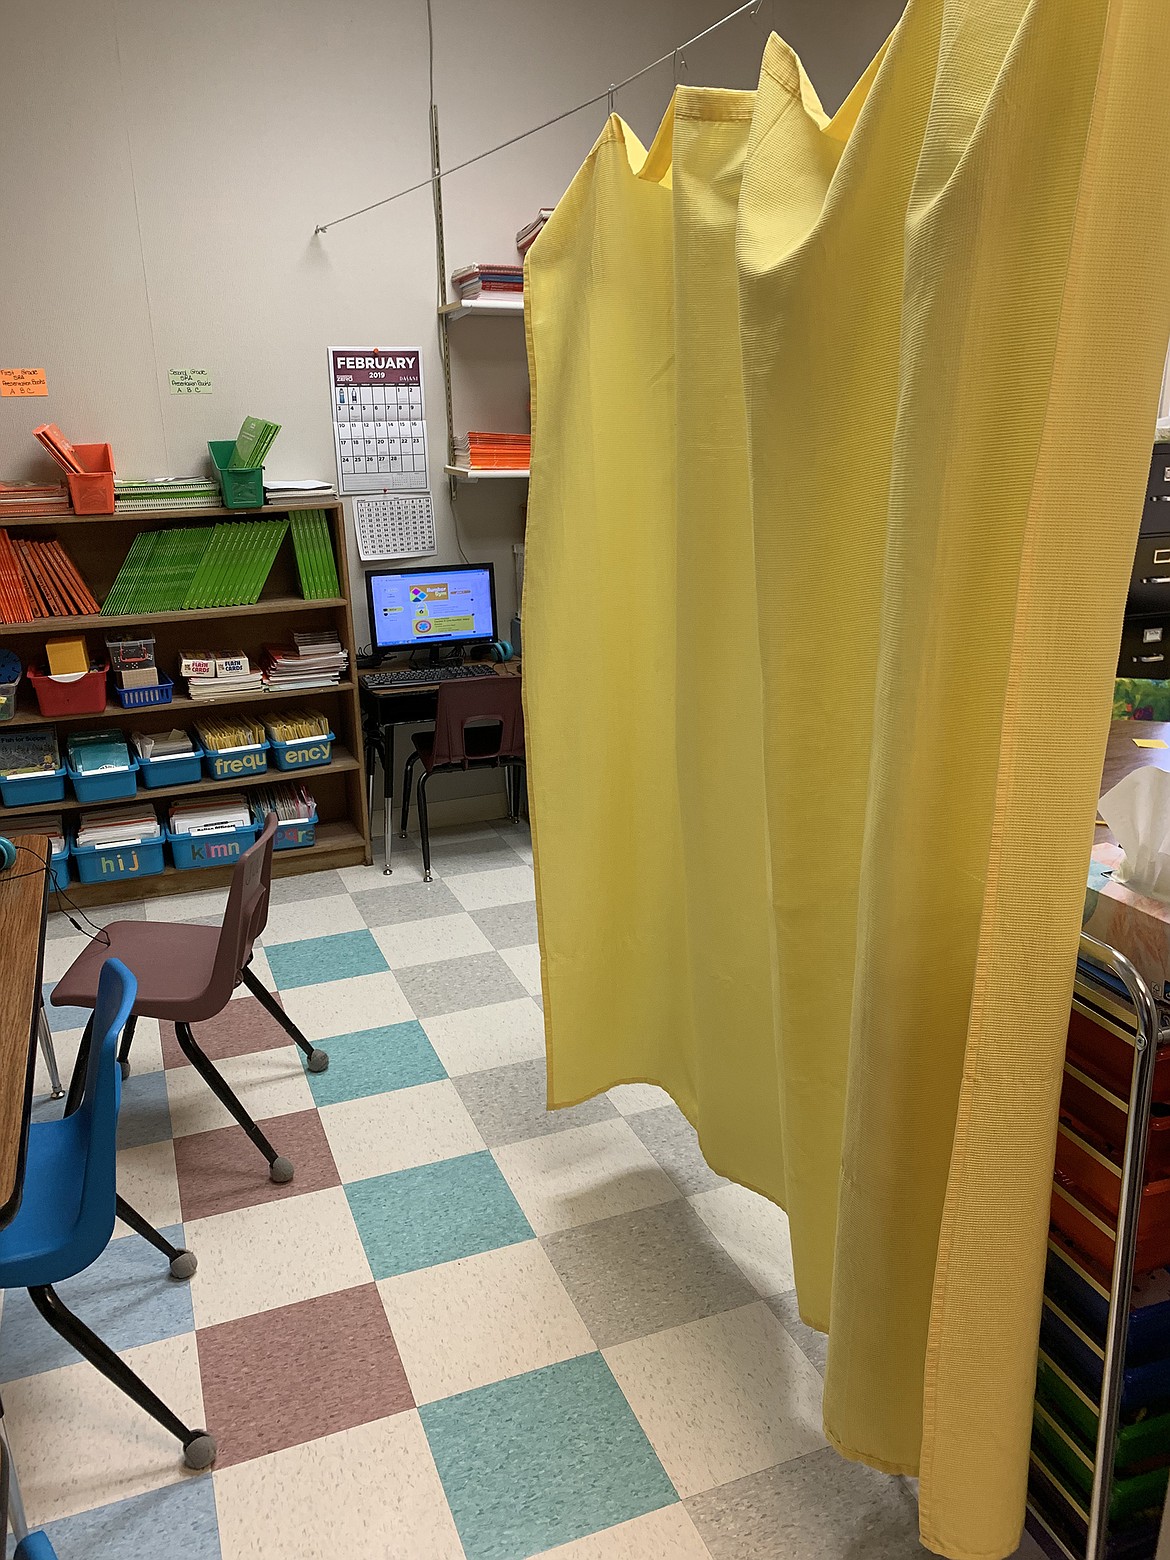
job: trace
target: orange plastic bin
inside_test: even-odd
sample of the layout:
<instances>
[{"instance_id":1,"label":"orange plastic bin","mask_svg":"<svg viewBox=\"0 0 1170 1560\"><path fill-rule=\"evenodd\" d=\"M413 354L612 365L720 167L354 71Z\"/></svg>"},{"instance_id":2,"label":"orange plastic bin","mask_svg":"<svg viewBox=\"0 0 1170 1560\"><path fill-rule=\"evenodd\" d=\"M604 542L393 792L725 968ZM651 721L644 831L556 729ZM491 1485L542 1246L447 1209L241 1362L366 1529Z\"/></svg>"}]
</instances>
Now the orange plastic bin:
<instances>
[{"instance_id":1,"label":"orange plastic bin","mask_svg":"<svg viewBox=\"0 0 1170 1560\"><path fill-rule=\"evenodd\" d=\"M114 470L111 446L107 443L83 444L73 444L73 449L85 468L81 474L66 473L73 511L78 514L90 514L105 515L114 513Z\"/></svg>"}]
</instances>

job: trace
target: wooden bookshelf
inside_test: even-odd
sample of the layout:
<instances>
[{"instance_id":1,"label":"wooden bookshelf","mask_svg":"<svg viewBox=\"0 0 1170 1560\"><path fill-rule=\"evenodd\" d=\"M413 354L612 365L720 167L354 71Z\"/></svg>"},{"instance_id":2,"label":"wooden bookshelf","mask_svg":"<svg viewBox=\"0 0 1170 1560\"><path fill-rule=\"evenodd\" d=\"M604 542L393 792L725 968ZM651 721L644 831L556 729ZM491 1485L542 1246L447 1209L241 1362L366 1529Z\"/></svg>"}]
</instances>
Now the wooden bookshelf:
<instances>
[{"instance_id":1,"label":"wooden bookshelf","mask_svg":"<svg viewBox=\"0 0 1170 1560\"><path fill-rule=\"evenodd\" d=\"M328 713L336 737L331 765L297 774L270 769L263 775L151 789L139 785L138 797L162 805L172 798L303 778L318 802L316 846L274 854L274 872L278 877L372 861L362 757L363 752L344 515L339 499L306 504L273 506L243 512L220 509L134 511L107 516L8 516L3 523L12 536L55 532L98 600L104 600L136 535L143 531L287 515L303 507L323 510L329 525L343 594L323 601L303 599L290 532L286 535L258 602L243 606L142 614L42 619L31 625L0 625L0 644L15 651L24 666L44 663L44 639L66 631L85 632L92 656L105 658L105 631L137 629L154 636L160 673L175 680L176 690L170 704L125 710L115 701L101 713L42 717L27 678L22 679L15 716L0 728L52 724L59 728L62 750L68 729L92 724L146 732L191 726L200 711L240 706L261 719L265 710L310 704ZM276 693L248 691L208 702L179 692L177 670L180 651L193 649L248 654L255 662L264 644L290 642L293 629L333 629L349 654L349 671L337 687ZM179 871L169 864L162 875L89 886L71 881L69 897L81 905L223 886L230 879L231 867ZM84 804L77 802L67 781L64 801L0 809L0 835L18 831L23 815L41 812L62 813L68 829Z\"/></svg>"}]
</instances>

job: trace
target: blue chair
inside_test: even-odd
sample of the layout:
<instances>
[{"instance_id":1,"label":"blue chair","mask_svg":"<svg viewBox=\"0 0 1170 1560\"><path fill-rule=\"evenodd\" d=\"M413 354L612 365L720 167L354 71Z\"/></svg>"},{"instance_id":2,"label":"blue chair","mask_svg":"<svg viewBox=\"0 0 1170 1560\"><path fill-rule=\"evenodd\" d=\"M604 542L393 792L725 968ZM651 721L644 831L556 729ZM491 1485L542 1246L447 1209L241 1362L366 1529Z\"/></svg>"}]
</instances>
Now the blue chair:
<instances>
[{"instance_id":1,"label":"blue chair","mask_svg":"<svg viewBox=\"0 0 1170 1560\"><path fill-rule=\"evenodd\" d=\"M116 1123L121 1093L121 1076L116 1057L118 1038L132 1010L137 988L134 976L121 962L110 958L101 969L88 1047L77 1061L85 1076L76 1108L59 1119L30 1126L23 1199L14 1220L0 1232L0 1288L26 1288L38 1312L59 1335L183 1444L185 1464L197 1470L211 1466L216 1454L215 1440L205 1431L188 1428L110 1348L64 1305L51 1286L88 1268L108 1246L117 1215L169 1257L174 1276L188 1276L196 1264L192 1254L173 1247L115 1192Z\"/></svg>"}]
</instances>

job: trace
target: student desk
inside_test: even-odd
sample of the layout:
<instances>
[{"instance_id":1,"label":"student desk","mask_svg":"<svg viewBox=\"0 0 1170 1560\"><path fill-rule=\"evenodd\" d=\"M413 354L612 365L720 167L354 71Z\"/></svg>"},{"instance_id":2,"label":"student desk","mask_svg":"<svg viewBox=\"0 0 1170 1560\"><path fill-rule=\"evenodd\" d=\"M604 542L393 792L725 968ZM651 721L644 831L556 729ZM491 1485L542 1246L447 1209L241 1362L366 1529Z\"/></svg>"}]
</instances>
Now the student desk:
<instances>
[{"instance_id":1,"label":"student desk","mask_svg":"<svg viewBox=\"0 0 1170 1560\"><path fill-rule=\"evenodd\" d=\"M0 944L3 978L0 982L0 1227L10 1222L19 1208L22 1194L31 1108L38 1017L40 1009L44 937L48 884L48 865L37 868L35 857L44 858L49 846L45 835L12 835L13 843L28 849L18 851L15 864L0 874Z\"/></svg>"},{"instance_id":2,"label":"student desk","mask_svg":"<svg viewBox=\"0 0 1170 1560\"><path fill-rule=\"evenodd\" d=\"M391 842L394 830L393 817L395 746L395 727L403 725L414 726L433 722L441 682L421 682L381 688L368 686L366 678L359 673L359 684L368 793L367 798L371 821L374 801L374 758L378 758L382 765L385 832L383 874L391 875ZM496 676L520 678L520 662L514 661L491 667Z\"/></svg>"}]
</instances>

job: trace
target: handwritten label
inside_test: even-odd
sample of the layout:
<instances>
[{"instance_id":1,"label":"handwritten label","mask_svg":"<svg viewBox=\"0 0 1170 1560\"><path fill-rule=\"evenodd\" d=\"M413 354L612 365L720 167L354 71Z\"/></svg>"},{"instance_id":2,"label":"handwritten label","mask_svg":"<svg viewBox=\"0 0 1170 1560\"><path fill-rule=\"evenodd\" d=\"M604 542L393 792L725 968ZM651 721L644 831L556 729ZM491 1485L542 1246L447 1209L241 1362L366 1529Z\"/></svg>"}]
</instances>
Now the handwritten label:
<instances>
[{"instance_id":1,"label":"handwritten label","mask_svg":"<svg viewBox=\"0 0 1170 1560\"><path fill-rule=\"evenodd\" d=\"M212 382L210 372L201 368L172 368L168 371L171 394L180 395L204 395L212 393Z\"/></svg>"},{"instance_id":2,"label":"handwritten label","mask_svg":"<svg viewBox=\"0 0 1170 1560\"><path fill-rule=\"evenodd\" d=\"M43 397L48 395L45 368L0 368L0 397Z\"/></svg>"}]
</instances>

